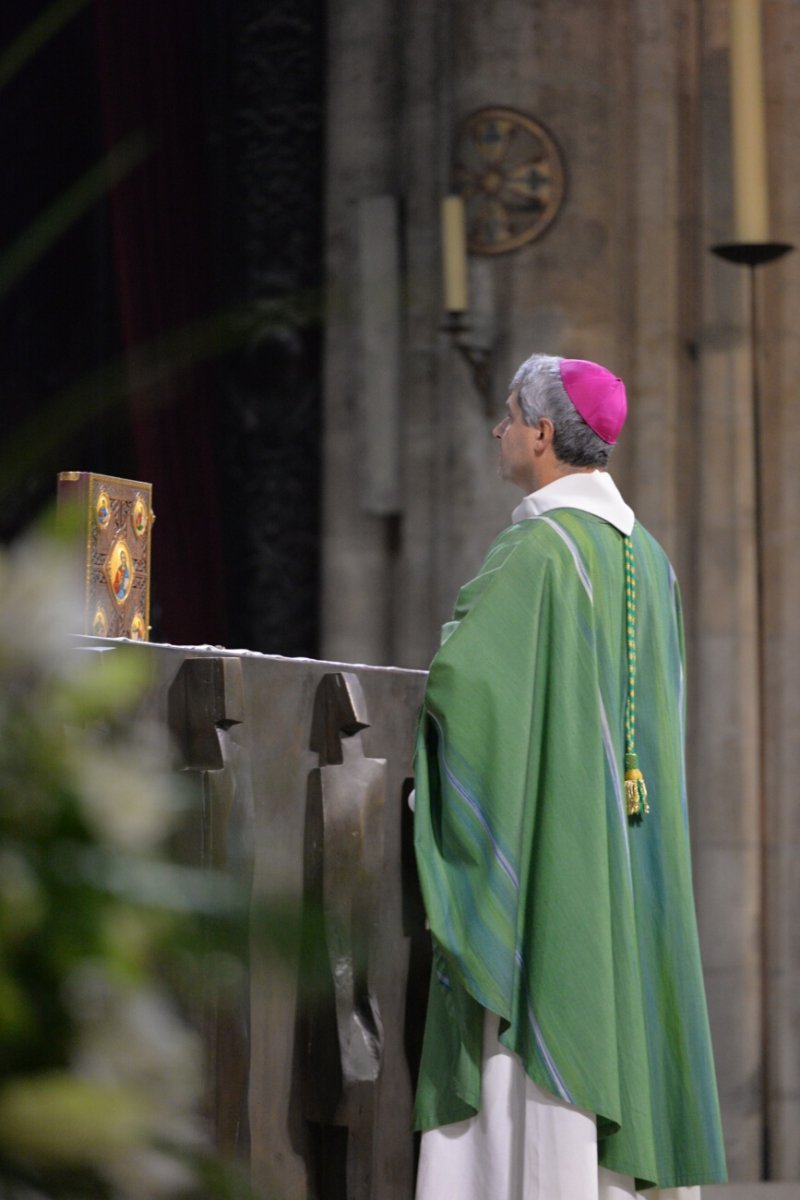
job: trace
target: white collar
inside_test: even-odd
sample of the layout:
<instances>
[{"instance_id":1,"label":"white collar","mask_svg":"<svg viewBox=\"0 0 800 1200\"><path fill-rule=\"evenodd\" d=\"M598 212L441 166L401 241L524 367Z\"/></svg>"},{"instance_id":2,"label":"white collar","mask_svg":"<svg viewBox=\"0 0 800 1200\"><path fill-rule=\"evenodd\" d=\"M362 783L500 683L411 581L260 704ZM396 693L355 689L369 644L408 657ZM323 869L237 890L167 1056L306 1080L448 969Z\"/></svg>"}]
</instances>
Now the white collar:
<instances>
[{"instance_id":1,"label":"white collar","mask_svg":"<svg viewBox=\"0 0 800 1200\"><path fill-rule=\"evenodd\" d=\"M591 472L576 472L563 476L525 497L512 513L512 521L516 523L526 519L537 517L548 511L559 508L575 508L604 519L625 535L630 535L634 527L635 517L633 510L626 504L610 475L606 471L595 470Z\"/></svg>"}]
</instances>

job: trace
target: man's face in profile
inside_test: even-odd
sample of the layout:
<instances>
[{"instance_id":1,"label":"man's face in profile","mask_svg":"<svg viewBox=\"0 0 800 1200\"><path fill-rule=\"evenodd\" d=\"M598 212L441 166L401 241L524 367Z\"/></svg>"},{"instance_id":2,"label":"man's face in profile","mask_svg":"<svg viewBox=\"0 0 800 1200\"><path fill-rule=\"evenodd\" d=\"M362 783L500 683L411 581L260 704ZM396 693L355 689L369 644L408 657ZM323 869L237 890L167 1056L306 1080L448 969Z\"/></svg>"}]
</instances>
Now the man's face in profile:
<instances>
[{"instance_id":1,"label":"man's face in profile","mask_svg":"<svg viewBox=\"0 0 800 1200\"><path fill-rule=\"evenodd\" d=\"M494 427L492 433L499 441L499 458L498 471L501 478L522 488L526 493L536 489L532 473L534 460L533 448L538 432L537 428L525 424L518 398L518 389L513 389L506 403L506 413L502 420Z\"/></svg>"}]
</instances>

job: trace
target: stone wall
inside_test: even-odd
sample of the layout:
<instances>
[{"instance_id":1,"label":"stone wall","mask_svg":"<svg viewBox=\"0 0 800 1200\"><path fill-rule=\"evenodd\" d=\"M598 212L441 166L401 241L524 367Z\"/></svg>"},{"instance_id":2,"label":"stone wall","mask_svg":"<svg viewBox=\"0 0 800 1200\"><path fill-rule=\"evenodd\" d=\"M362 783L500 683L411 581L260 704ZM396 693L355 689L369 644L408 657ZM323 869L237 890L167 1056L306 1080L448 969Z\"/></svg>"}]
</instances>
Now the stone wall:
<instances>
[{"instance_id":1,"label":"stone wall","mask_svg":"<svg viewBox=\"0 0 800 1200\"><path fill-rule=\"evenodd\" d=\"M426 666L459 584L475 572L493 535L505 525L518 495L497 479L491 427L500 414L513 368L533 350L599 359L627 379L632 412L611 469L640 518L664 544L682 579L690 676L688 749L698 910L732 1179L800 1177L799 953L790 916L798 898L796 790L800 701L800 568L792 515L798 510L800 419L793 392L800 354L796 324L800 260L792 255L757 272L763 424L762 601L759 607L747 270L711 256L709 246L733 238L728 100L728 7L726 1L565 0L332 0L330 6L327 238L328 297L324 509L323 649L329 659ZM469 112L492 103L529 112L553 131L565 154L569 188L561 215L540 240L511 254L470 261L472 318L493 340L491 413L442 324L438 220L440 198L450 190L454 129ZM400 364L396 383L401 434L400 496L391 511L367 511L362 501L364 464L382 445L364 437L358 202L375 195L396 196L399 215ZM764 0L764 24L773 238L798 241L797 65L800 8L791 0ZM759 703L759 644L764 649L764 703Z\"/></svg>"}]
</instances>

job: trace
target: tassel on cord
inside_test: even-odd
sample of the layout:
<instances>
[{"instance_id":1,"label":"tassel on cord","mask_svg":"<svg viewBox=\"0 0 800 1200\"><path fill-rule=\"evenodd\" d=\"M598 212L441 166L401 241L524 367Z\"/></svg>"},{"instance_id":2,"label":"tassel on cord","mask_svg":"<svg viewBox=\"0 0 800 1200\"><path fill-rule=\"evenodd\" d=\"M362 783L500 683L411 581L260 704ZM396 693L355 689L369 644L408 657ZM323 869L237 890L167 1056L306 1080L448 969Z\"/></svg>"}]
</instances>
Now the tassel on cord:
<instances>
[{"instance_id":1,"label":"tassel on cord","mask_svg":"<svg viewBox=\"0 0 800 1200\"><path fill-rule=\"evenodd\" d=\"M638 767L638 761L637 754L625 754L625 770L624 781L627 816L637 816L643 813L649 813L650 809L647 799L647 792L643 776Z\"/></svg>"},{"instance_id":2,"label":"tassel on cord","mask_svg":"<svg viewBox=\"0 0 800 1200\"><path fill-rule=\"evenodd\" d=\"M626 636L628 667L628 688L625 710L625 762L624 783L626 810L628 817L639 818L650 811L644 779L638 765L638 760L635 750L635 694L636 672L636 590L635 567L631 538L624 535L626 612Z\"/></svg>"}]
</instances>

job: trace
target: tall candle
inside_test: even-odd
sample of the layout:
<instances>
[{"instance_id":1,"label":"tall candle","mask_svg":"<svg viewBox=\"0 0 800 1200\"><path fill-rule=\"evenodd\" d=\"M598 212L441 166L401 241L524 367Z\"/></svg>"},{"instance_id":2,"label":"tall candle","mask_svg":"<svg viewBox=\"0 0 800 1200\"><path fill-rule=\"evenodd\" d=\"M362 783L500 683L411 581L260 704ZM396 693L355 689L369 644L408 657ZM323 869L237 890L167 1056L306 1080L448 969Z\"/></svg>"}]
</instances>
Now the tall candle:
<instances>
[{"instance_id":1,"label":"tall candle","mask_svg":"<svg viewBox=\"0 0 800 1200\"><path fill-rule=\"evenodd\" d=\"M463 200L459 195L449 195L443 199L441 207L441 230L444 306L446 311L456 313L468 310L466 227L465 212Z\"/></svg>"},{"instance_id":2,"label":"tall candle","mask_svg":"<svg viewBox=\"0 0 800 1200\"><path fill-rule=\"evenodd\" d=\"M763 73L760 0L730 0L730 76L735 227L736 241L747 243L767 242L769 238L765 103Z\"/></svg>"}]
</instances>

